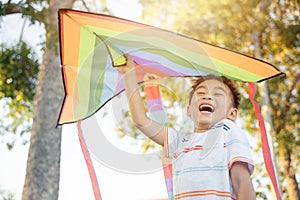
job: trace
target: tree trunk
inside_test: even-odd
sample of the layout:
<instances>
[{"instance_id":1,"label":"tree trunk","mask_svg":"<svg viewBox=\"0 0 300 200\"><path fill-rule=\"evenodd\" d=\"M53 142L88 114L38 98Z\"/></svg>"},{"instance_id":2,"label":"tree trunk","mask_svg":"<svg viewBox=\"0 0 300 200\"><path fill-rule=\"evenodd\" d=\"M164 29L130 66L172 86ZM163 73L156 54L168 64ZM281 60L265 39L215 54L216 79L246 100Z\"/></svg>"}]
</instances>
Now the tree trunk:
<instances>
[{"instance_id":1,"label":"tree trunk","mask_svg":"<svg viewBox=\"0 0 300 200\"><path fill-rule=\"evenodd\" d=\"M283 175L287 185L286 190L287 188L288 198L290 200L299 200L300 198L300 192L298 186L297 180L295 175L295 171L294 171L291 158L291 154L289 152L285 147L281 147L280 149L279 147L279 153L282 166L282 169Z\"/></svg>"},{"instance_id":2,"label":"tree trunk","mask_svg":"<svg viewBox=\"0 0 300 200\"><path fill-rule=\"evenodd\" d=\"M54 27L54 29L46 29L46 46L41 67L40 68L36 95L34 105L34 113L27 165L25 182L22 197L23 200L53 200L58 199L60 168L61 138L61 127L55 128L63 98L63 87L61 75L60 64L57 47L53 49L53 43L58 43L51 38L55 33L57 36L57 10L60 8L71 8L74 0L66 0L62 1L58 0L54 0L49 2L49 12L46 18L46 27Z\"/></svg>"}]
</instances>

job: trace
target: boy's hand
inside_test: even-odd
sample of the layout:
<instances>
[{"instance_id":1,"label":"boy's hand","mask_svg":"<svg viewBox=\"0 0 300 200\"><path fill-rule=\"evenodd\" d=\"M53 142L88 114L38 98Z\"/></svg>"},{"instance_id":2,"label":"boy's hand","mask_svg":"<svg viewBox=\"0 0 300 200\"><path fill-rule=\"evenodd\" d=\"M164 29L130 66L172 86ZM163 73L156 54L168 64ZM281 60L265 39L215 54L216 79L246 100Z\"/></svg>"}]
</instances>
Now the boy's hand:
<instances>
[{"instance_id":1,"label":"boy's hand","mask_svg":"<svg viewBox=\"0 0 300 200\"><path fill-rule=\"evenodd\" d=\"M123 75L124 75L128 72L135 69L135 64L131 57L129 55L125 54L124 56L125 56L127 60L126 64L121 66L117 67L117 70Z\"/></svg>"},{"instance_id":2,"label":"boy's hand","mask_svg":"<svg viewBox=\"0 0 300 200\"><path fill-rule=\"evenodd\" d=\"M144 75L144 82L145 86L149 86L160 85L160 81L159 80L161 77L155 74L147 73Z\"/></svg>"}]
</instances>

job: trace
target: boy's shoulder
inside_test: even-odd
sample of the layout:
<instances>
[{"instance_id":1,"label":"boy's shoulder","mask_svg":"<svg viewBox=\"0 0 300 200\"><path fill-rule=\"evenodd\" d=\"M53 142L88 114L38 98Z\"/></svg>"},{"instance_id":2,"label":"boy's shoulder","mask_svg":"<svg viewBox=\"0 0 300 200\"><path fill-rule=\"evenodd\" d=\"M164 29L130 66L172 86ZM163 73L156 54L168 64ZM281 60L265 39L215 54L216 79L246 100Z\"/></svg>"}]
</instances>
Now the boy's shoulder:
<instances>
[{"instance_id":1,"label":"boy's shoulder","mask_svg":"<svg viewBox=\"0 0 300 200\"><path fill-rule=\"evenodd\" d=\"M223 122L224 126L223 129L225 130L224 132L226 140L231 140L238 139L238 140L247 142L248 140L246 135L246 131L244 130L234 122L230 120L226 119Z\"/></svg>"},{"instance_id":2,"label":"boy's shoulder","mask_svg":"<svg viewBox=\"0 0 300 200\"><path fill-rule=\"evenodd\" d=\"M240 127L238 126L237 125L237 124L231 120L227 119L223 119L225 120L222 120L214 125L214 126L211 127L209 131L213 131L217 129L222 129L226 131L232 130Z\"/></svg>"},{"instance_id":3,"label":"boy's shoulder","mask_svg":"<svg viewBox=\"0 0 300 200\"><path fill-rule=\"evenodd\" d=\"M216 132L221 133L228 137L235 137L237 135L243 135L244 133L244 132L241 127L237 125L234 121L228 119L224 119L212 127L209 131L210 132Z\"/></svg>"},{"instance_id":4,"label":"boy's shoulder","mask_svg":"<svg viewBox=\"0 0 300 200\"><path fill-rule=\"evenodd\" d=\"M242 129L233 121L228 119L224 119L223 121L222 119L223 126L228 127L230 129Z\"/></svg>"}]
</instances>

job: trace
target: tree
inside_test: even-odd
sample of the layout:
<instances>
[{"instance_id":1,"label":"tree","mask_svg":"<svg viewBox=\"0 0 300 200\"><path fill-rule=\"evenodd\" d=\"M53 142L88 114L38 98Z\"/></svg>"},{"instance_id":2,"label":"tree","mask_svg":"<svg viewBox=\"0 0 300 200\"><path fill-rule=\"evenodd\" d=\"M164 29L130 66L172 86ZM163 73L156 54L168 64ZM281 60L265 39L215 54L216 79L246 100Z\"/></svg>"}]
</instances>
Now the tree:
<instances>
[{"instance_id":1,"label":"tree","mask_svg":"<svg viewBox=\"0 0 300 200\"><path fill-rule=\"evenodd\" d=\"M5 86L0 91L0 99L7 98L13 102L19 100L18 108L14 103L10 108L10 114L15 110L22 111L26 114L25 117L30 121L32 117L32 109L34 107L32 127L27 126L31 132L30 146L27 163L26 177L22 195L22 199L57 199L58 195L60 171L61 135L61 127L57 127L57 122L64 94L63 85L60 67L60 60L58 54L58 30L57 11L61 8L72 8L75 3L79 7L89 11L89 6L93 6L95 11L96 1L90 1L87 3L84 1L66 0L62 1L58 0L43 0L45 1L33 0L21 1L13 4L10 0L6 3L0 2L0 16L19 13L30 20L32 24L37 23L42 23L46 31L46 40L44 46L44 52L42 64L38 68L38 63L36 59L33 55L32 49L28 48L25 43L21 42L23 48L14 50L14 47L1 49L1 54L6 55L1 58L1 81L3 76L10 77L3 80L11 80L13 84L7 84L0 82L0 86ZM101 5L100 12L109 12L106 6L105 0L101 0ZM17 120L21 123L15 123L13 127L19 128L23 124L21 120ZM9 76L12 71L21 71L14 77ZM20 98L15 98L19 93L22 94ZM18 59L13 59L13 54ZM29 107L24 111L25 106ZM37 71L39 71L37 80ZM18 80L15 84L14 80ZM21 128L21 132L25 130ZM13 115L12 120L15 119Z\"/></svg>"},{"instance_id":2,"label":"tree","mask_svg":"<svg viewBox=\"0 0 300 200\"><path fill-rule=\"evenodd\" d=\"M46 40L46 45L42 64L40 69L36 94L34 104L34 113L29 152L28 157L25 183L23 193L23 199L58 199L60 164L61 138L61 127L56 127L57 117L58 117L63 95L63 88L60 69L59 68L60 63L57 48L57 13L58 9L64 7L71 8L75 0L63 1L54 0L48 2L49 4L45 18Z\"/></svg>"},{"instance_id":3,"label":"tree","mask_svg":"<svg viewBox=\"0 0 300 200\"><path fill-rule=\"evenodd\" d=\"M5 4L1 4L2 15L17 13L21 13L30 19L33 23L37 22L44 23L46 31L46 40L43 61L39 71L37 88L34 100L34 114L31 132L30 146L27 164L26 177L23 193L23 199L58 199L58 194L60 162L61 127L56 127L57 119L62 101L63 97L63 88L60 69L59 68L60 63L58 55L57 44L57 12L60 7L71 8L75 0L61 1L56 0L48 1L37 1L33 0L14 4L9 1Z\"/></svg>"},{"instance_id":4,"label":"tree","mask_svg":"<svg viewBox=\"0 0 300 200\"><path fill-rule=\"evenodd\" d=\"M219 46L225 47L252 56L257 55L257 50L259 50L263 59L272 63L286 73L286 78L282 79L277 78L267 81L269 92L270 107L269 108L274 126L273 130L274 140L280 168L280 176L279 178L284 198L292 200L299 199L299 187L296 175L299 170L299 154L298 156L300 138L299 123L300 111L298 107L300 86L299 81L300 77L299 64L297 62L299 55L299 31L300 31L298 11L299 11L299 3L291 0L279 1L266 1L262 0L246 1L242 0L202 1L179 0L170 5L170 1L146 0L141 0L144 10L144 18L150 23L157 26L158 24L153 22L161 21L161 26L170 29L174 29L179 32ZM243 116L246 121L245 126L252 132L257 132L257 124L247 96L242 104ZM164 4L168 4L168 8Z\"/></svg>"}]
</instances>

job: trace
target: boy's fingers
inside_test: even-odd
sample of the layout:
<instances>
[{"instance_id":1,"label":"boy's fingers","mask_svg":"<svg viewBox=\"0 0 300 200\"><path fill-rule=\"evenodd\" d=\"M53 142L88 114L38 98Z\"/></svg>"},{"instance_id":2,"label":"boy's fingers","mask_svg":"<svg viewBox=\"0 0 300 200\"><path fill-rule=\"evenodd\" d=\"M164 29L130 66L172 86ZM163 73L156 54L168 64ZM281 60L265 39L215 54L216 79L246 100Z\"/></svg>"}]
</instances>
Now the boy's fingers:
<instances>
[{"instance_id":1,"label":"boy's fingers","mask_svg":"<svg viewBox=\"0 0 300 200\"><path fill-rule=\"evenodd\" d=\"M161 78L157 75L155 74L146 73L144 76L144 80L146 85L159 85L160 83L159 79Z\"/></svg>"},{"instance_id":2,"label":"boy's fingers","mask_svg":"<svg viewBox=\"0 0 300 200\"><path fill-rule=\"evenodd\" d=\"M152 74L155 79L160 79L161 77L155 74Z\"/></svg>"},{"instance_id":3,"label":"boy's fingers","mask_svg":"<svg viewBox=\"0 0 300 200\"><path fill-rule=\"evenodd\" d=\"M161 77L155 74L147 73L145 74L145 78L152 79L160 79Z\"/></svg>"},{"instance_id":4,"label":"boy's fingers","mask_svg":"<svg viewBox=\"0 0 300 200\"><path fill-rule=\"evenodd\" d=\"M125 56L127 61L125 65L132 67L130 66L135 66L135 64L132 58L127 54L123 55Z\"/></svg>"}]
</instances>

